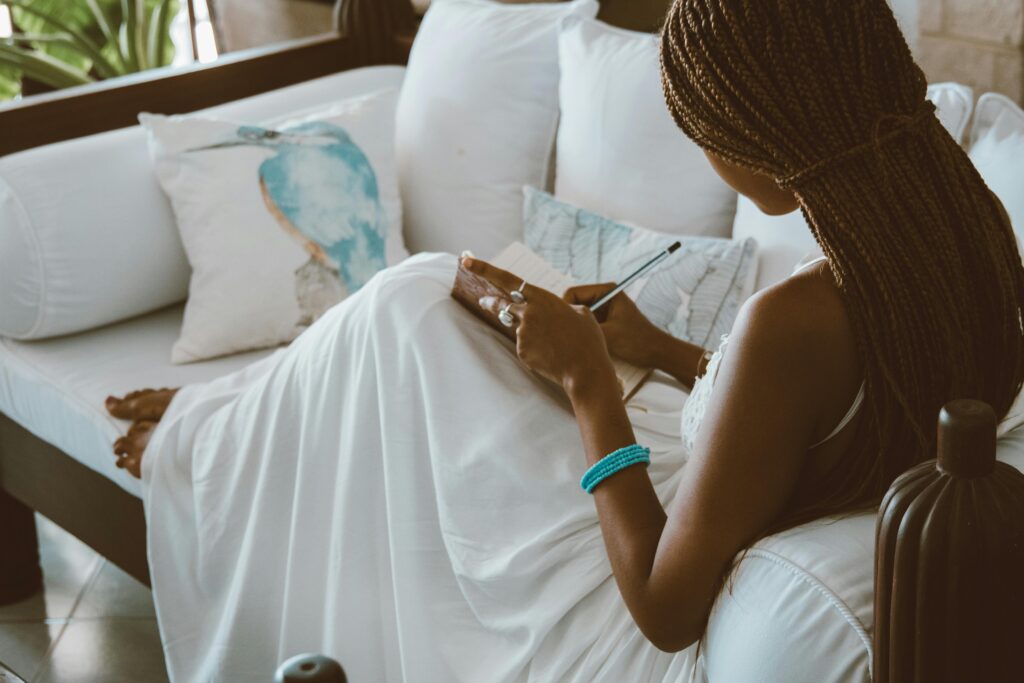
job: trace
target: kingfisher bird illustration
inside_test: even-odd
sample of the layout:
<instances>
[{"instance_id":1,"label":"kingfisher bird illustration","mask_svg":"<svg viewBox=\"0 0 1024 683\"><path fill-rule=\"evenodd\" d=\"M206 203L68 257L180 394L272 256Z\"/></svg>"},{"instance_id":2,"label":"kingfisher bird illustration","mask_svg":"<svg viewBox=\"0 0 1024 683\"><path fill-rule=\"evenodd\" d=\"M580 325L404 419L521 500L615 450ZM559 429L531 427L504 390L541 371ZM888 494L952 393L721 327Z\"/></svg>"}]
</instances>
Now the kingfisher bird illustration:
<instances>
[{"instance_id":1,"label":"kingfisher bird illustration","mask_svg":"<svg viewBox=\"0 0 1024 683\"><path fill-rule=\"evenodd\" d=\"M239 128L235 138L191 151L196 152L245 146L261 147L275 152L259 166L258 175L262 196L269 212L286 232L301 242L310 256L310 261L296 271L296 294L302 315L299 325L309 325L331 306L361 287L377 272L386 266L386 220L381 204L377 179L369 159L344 129L326 122L310 122L281 131L249 126Z\"/></svg>"}]
</instances>

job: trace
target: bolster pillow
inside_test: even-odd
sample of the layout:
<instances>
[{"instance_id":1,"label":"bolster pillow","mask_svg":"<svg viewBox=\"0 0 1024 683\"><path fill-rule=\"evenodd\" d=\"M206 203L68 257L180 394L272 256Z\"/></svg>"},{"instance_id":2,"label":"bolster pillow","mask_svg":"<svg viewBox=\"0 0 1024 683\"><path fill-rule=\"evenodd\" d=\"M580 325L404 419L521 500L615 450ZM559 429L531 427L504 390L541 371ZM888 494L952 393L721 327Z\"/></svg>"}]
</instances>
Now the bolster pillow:
<instances>
[{"instance_id":1,"label":"bolster pillow","mask_svg":"<svg viewBox=\"0 0 1024 683\"><path fill-rule=\"evenodd\" d=\"M146 313L186 299L190 274L172 210L153 173L145 132L137 126L38 148L0 158L0 335L22 340L40 339L78 332ZM206 114L255 122L266 122L357 95L399 86L405 73L403 67L371 67L337 74L207 110Z\"/></svg>"}]
</instances>

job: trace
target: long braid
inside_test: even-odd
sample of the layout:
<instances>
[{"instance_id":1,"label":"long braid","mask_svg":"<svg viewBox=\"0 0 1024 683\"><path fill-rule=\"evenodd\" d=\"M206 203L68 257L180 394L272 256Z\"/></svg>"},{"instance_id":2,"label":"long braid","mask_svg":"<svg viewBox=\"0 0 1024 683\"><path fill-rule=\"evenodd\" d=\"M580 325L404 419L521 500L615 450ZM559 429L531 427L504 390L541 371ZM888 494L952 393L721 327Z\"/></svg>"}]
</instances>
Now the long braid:
<instances>
[{"instance_id":1,"label":"long braid","mask_svg":"<svg viewBox=\"0 0 1024 683\"><path fill-rule=\"evenodd\" d=\"M988 401L1001 417L1008 412L1024 381L1024 271L1008 219L961 148L944 129L925 99L926 85L886 0L675 0L662 35L663 84L668 106L678 126L695 142L726 161L775 178L781 187L793 191L841 289L865 371L866 407L854 453L828 475L816 499L796 502L777 528L877 503L894 478L915 464L935 456L935 419L943 403L964 396Z\"/></svg>"}]
</instances>

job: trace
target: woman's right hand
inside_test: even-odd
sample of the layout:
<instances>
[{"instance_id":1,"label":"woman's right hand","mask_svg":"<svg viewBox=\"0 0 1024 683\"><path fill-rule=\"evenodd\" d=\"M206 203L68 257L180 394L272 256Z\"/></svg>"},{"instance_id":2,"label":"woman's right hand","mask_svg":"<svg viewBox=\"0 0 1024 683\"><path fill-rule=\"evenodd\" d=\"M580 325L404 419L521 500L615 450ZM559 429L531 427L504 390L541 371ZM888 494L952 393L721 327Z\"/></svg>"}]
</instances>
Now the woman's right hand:
<instances>
[{"instance_id":1,"label":"woman's right hand","mask_svg":"<svg viewBox=\"0 0 1024 683\"><path fill-rule=\"evenodd\" d=\"M655 367L659 345L665 343L666 333L649 321L630 298L623 293L619 293L595 314L605 338L609 354L640 367ZM570 304L588 306L593 304L617 286L611 283L572 287L564 293L565 300Z\"/></svg>"}]
</instances>

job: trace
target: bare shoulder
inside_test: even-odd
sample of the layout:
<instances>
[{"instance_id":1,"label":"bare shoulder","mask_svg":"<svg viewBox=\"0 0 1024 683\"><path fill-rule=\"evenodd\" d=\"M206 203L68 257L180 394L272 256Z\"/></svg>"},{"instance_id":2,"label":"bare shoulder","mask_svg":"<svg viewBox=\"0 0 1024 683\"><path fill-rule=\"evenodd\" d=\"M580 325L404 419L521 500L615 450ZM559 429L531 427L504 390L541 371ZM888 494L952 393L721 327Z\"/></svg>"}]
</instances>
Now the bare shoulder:
<instances>
[{"instance_id":1,"label":"bare shoulder","mask_svg":"<svg viewBox=\"0 0 1024 683\"><path fill-rule=\"evenodd\" d=\"M839 288L827 264L822 262L757 293L747 302L745 314L752 317L759 327L768 326L768 331L783 335L811 336L813 341L824 341L833 336L848 338L852 335L852 326Z\"/></svg>"},{"instance_id":2,"label":"bare shoulder","mask_svg":"<svg viewBox=\"0 0 1024 683\"><path fill-rule=\"evenodd\" d=\"M749 352L758 356L765 362L788 364L792 376L805 376L812 385L821 382L844 386L858 381L861 374L851 321L838 286L827 264L823 262L754 295L744 306L736 325L736 333Z\"/></svg>"}]
</instances>

